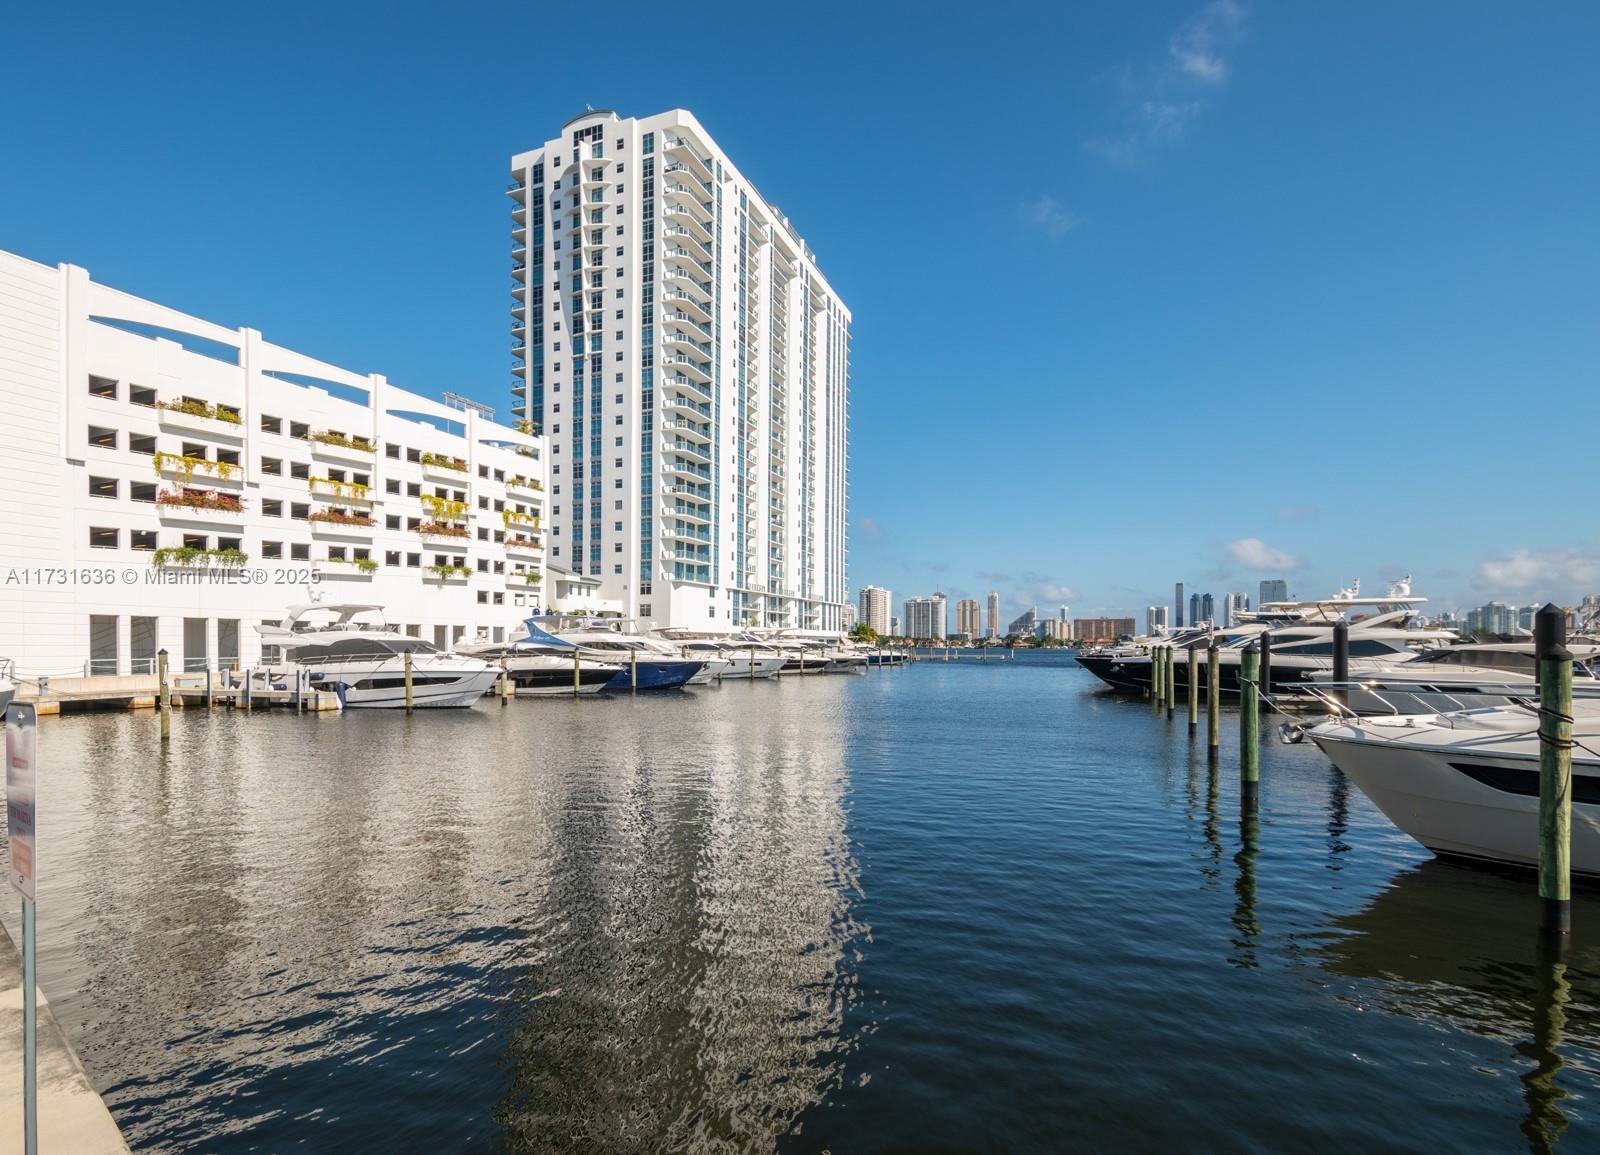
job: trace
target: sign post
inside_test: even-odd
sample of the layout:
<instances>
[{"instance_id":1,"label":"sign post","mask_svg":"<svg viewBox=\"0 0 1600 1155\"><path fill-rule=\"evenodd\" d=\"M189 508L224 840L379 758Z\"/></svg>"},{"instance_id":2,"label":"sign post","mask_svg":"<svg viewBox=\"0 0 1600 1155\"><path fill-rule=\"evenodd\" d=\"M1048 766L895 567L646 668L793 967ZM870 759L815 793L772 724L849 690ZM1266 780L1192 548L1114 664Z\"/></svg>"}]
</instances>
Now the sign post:
<instances>
[{"instance_id":1,"label":"sign post","mask_svg":"<svg viewBox=\"0 0 1600 1155\"><path fill-rule=\"evenodd\" d=\"M22 895L22 903L24 1135L24 1155L37 1154L37 1009L35 881L36 871L35 838L35 784L37 745L37 719L34 705L12 704L7 710L5 720L7 818L9 841L8 875L11 883Z\"/></svg>"}]
</instances>

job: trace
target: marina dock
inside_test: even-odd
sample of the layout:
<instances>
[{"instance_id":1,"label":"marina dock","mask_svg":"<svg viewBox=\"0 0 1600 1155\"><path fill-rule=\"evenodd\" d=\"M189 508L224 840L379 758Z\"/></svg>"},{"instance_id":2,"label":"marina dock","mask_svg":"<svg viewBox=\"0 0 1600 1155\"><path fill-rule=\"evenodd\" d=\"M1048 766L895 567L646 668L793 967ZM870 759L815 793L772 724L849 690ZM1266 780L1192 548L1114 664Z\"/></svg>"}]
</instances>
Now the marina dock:
<instances>
[{"instance_id":1,"label":"marina dock","mask_svg":"<svg viewBox=\"0 0 1600 1155\"><path fill-rule=\"evenodd\" d=\"M38 992L38 1098L39 1150L50 1155L128 1155L130 1148L90 1080L42 992ZM5 1150L19 1150L23 1128L23 1086L22 1071L23 999L21 955L8 932L0 931L0 1035L0 1131L6 1140Z\"/></svg>"}]
</instances>

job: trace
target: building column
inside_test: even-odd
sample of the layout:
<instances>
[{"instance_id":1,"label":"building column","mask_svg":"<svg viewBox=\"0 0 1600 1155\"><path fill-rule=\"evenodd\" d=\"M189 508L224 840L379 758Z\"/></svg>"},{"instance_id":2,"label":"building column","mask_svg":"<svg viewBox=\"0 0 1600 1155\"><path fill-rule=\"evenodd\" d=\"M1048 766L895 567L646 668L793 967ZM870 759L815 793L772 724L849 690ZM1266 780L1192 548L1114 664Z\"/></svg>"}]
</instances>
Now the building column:
<instances>
[{"instance_id":1,"label":"building column","mask_svg":"<svg viewBox=\"0 0 1600 1155\"><path fill-rule=\"evenodd\" d=\"M117 615L116 635L117 665L117 675L126 675L131 673L131 615L121 614Z\"/></svg>"}]
</instances>

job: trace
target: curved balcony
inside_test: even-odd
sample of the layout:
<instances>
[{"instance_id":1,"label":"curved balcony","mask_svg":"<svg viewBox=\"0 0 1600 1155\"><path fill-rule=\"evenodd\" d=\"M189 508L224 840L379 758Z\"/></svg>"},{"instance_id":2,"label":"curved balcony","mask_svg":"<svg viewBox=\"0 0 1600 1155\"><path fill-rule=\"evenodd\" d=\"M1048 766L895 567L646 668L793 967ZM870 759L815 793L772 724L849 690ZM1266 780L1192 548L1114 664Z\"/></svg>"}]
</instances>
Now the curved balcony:
<instances>
[{"instance_id":1,"label":"curved balcony","mask_svg":"<svg viewBox=\"0 0 1600 1155\"><path fill-rule=\"evenodd\" d=\"M715 354L709 342L704 342L697 340L674 328L664 330L661 335L662 342L669 347L690 353L698 353L707 358L713 358Z\"/></svg>"},{"instance_id":2,"label":"curved balcony","mask_svg":"<svg viewBox=\"0 0 1600 1155\"><path fill-rule=\"evenodd\" d=\"M668 321L681 322L699 333L709 342L712 338L712 334L709 328L685 312L679 311L661 312L660 317L663 322Z\"/></svg>"},{"instance_id":3,"label":"curved balcony","mask_svg":"<svg viewBox=\"0 0 1600 1155\"><path fill-rule=\"evenodd\" d=\"M670 238L684 245L698 260L709 262L713 259L708 245L702 242L697 235L686 228L675 226L666 226L661 231L661 235L665 238Z\"/></svg>"},{"instance_id":4,"label":"curved balcony","mask_svg":"<svg viewBox=\"0 0 1600 1155\"><path fill-rule=\"evenodd\" d=\"M709 309L695 297L682 291L666 288L661 294L663 301L672 301L685 312L703 323L709 324L712 319Z\"/></svg>"},{"instance_id":5,"label":"curved balcony","mask_svg":"<svg viewBox=\"0 0 1600 1155\"><path fill-rule=\"evenodd\" d=\"M689 230L702 244L709 245L712 240L711 224L703 218L703 211L697 208L691 209L676 198L668 198L663 208L663 213L666 218Z\"/></svg>"},{"instance_id":6,"label":"curved balcony","mask_svg":"<svg viewBox=\"0 0 1600 1155\"><path fill-rule=\"evenodd\" d=\"M585 165L582 171L581 180L581 188L585 190L602 187L608 183L605 164L598 165Z\"/></svg>"},{"instance_id":7,"label":"curved balcony","mask_svg":"<svg viewBox=\"0 0 1600 1155\"><path fill-rule=\"evenodd\" d=\"M677 391L709 408L712 402L711 394L705 386L683 375L670 375L663 377L661 383L664 388Z\"/></svg>"},{"instance_id":8,"label":"curved balcony","mask_svg":"<svg viewBox=\"0 0 1600 1155\"><path fill-rule=\"evenodd\" d=\"M658 428L667 431L678 433L703 444L710 444L712 440L710 424L678 418L668 418L658 423Z\"/></svg>"},{"instance_id":9,"label":"curved balcony","mask_svg":"<svg viewBox=\"0 0 1600 1155\"><path fill-rule=\"evenodd\" d=\"M669 505L664 503L661 512L663 517L684 519L709 525L711 520L709 513L709 498L698 498L702 505L693 505L681 500ZM668 486L669 491L675 488Z\"/></svg>"},{"instance_id":10,"label":"curved balcony","mask_svg":"<svg viewBox=\"0 0 1600 1155\"><path fill-rule=\"evenodd\" d=\"M663 471L674 476L703 479L709 481L711 476L709 466L699 465L685 458L672 454L668 454L663 457Z\"/></svg>"},{"instance_id":11,"label":"curved balcony","mask_svg":"<svg viewBox=\"0 0 1600 1155\"><path fill-rule=\"evenodd\" d=\"M663 439L663 446L665 450L677 453L694 461L710 465L712 450L708 446L680 438L676 439Z\"/></svg>"},{"instance_id":12,"label":"curved balcony","mask_svg":"<svg viewBox=\"0 0 1600 1155\"><path fill-rule=\"evenodd\" d=\"M703 157L695 145L686 136L666 137L663 143L665 153L675 161L689 165L702 174L702 179L713 180L713 172L709 162Z\"/></svg>"},{"instance_id":13,"label":"curved balcony","mask_svg":"<svg viewBox=\"0 0 1600 1155\"><path fill-rule=\"evenodd\" d=\"M671 412L692 413L697 414L709 420L712 415L710 404L696 401L689 397L680 395L674 392L664 392L657 400L657 407Z\"/></svg>"},{"instance_id":14,"label":"curved balcony","mask_svg":"<svg viewBox=\"0 0 1600 1155\"><path fill-rule=\"evenodd\" d=\"M660 361L668 369L675 370L691 382L703 386L711 383L711 364L698 362L677 354L665 354ZM667 380L676 380L670 375Z\"/></svg>"},{"instance_id":15,"label":"curved balcony","mask_svg":"<svg viewBox=\"0 0 1600 1155\"><path fill-rule=\"evenodd\" d=\"M660 536L677 540L709 544L712 539L708 529L699 530L674 526L669 522L661 531Z\"/></svg>"}]
</instances>

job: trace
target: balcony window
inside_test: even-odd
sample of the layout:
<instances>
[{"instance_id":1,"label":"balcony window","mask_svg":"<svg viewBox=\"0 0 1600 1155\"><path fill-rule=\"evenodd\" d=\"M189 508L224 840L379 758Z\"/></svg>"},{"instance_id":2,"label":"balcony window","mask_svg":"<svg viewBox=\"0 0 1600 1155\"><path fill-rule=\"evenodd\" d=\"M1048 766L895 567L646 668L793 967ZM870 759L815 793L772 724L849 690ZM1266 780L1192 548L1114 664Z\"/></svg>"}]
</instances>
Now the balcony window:
<instances>
[{"instance_id":1,"label":"balcony window","mask_svg":"<svg viewBox=\"0 0 1600 1155\"><path fill-rule=\"evenodd\" d=\"M153 503L157 500L158 485L153 482L131 482L129 489L129 499L136 502Z\"/></svg>"},{"instance_id":2,"label":"balcony window","mask_svg":"<svg viewBox=\"0 0 1600 1155\"><path fill-rule=\"evenodd\" d=\"M291 560L303 561L310 560L310 548L308 543L291 543Z\"/></svg>"},{"instance_id":3,"label":"balcony window","mask_svg":"<svg viewBox=\"0 0 1600 1155\"><path fill-rule=\"evenodd\" d=\"M106 499L116 499L119 495L119 483L116 479L91 476L88 480L88 490L91 497Z\"/></svg>"},{"instance_id":4,"label":"balcony window","mask_svg":"<svg viewBox=\"0 0 1600 1155\"><path fill-rule=\"evenodd\" d=\"M130 385L128 399L131 404L154 408L157 404L157 394L155 389L151 387L135 385Z\"/></svg>"},{"instance_id":5,"label":"balcony window","mask_svg":"<svg viewBox=\"0 0 1600 1155\"><path fill-rule=\"evenodd\" d=\"M106 399L115 400L118 395L118 381L111 379L90 375L89 380L89 395Z\"/></svg>"},{"instance_id":6,"label":"balcony window","mask_svg":"<svg viewBox=\"0 0 1600 1155\"><path fill-rule=\"evenodd\" d=\"M152 530L131 530L130 535L130 549L142 551L154 551L157 547L157 532Z\"/></svg>"},{"instance_id":7,"label":"balcony window","mask_svg":"<svg viewBox=\"0 0 1600 1155\"><path fill-rule=\"evenodd\" d=\"M310 436L310 426L305 423L291 421L290 426L290 436L295 439L302 440L309 440Z\"/></svg>"},{"instance_id":8,"label":"balcony window","mask_svg":"<svg viewBox=\"0 0 1600 1155\"><path fill-rule=\"evenodd\" d=\"M280 560L283 556L283 546L281 542L275 542L263 541L261 544L261 555L264 559L273 560Z\"/></svg>"},{"instance_id":9,"label":"balcony window","mask_svg":"<svg viewBox=\"0 0 1600 1155\"><path fill-rule=\"evenodd\" d=\"M185 549L195 549L204 550L208 548L209 543L208 536L204 534L191 534L182 535L182 544Z\"/></svg>"},{"instance_id":10,"label":"balcony window","mask_svg":"<svg viewBox=\"0 0 1600 1155\"><path fill-rule=\"evenodd\" d=\"M117 448L118 436L117 430L110 428L91 425L88 429L88 440L91 446L115 450Z\"/></svg>"},{"instance_id":11,"label":"balcony window","mask_svg":"<svg viewBox=\"0 0 1600 1155\"><path fill-rule=\"evenodd\" d=\"M283 502L280 500L275 500L263 499L261 505L261 512L263 516L281 517L283 510Z\"/></svg>"},{"instance_id":12,"label":"balcony window","mask_svg":"<svg viewBox=\"0 0 1600 1155\"><path fill-rule=\"evenodd\" d=\"M116 528L92 527L89 530L89 544L92 549L119 549L119 532Z\"/></svg>"},{"instance_id":13,"label":"balcony window","mask_svg":"<svg viewBox=\"0 0 1600 1155\"><path fill-rule=\"evenodd\" d=\"M263 415L260 420L261 430L266 433L275 434L281 434L282 430L282 419L274 416Z\"/></svg>"},{"instance_id":14,"label":"balcony window","mask_svg":"<svg viewBox=\"0 0 1600 1155\"><path fill-rule=\"evenodd\" d=\"M281 459L269 458L260 458L260 473L267 475L281 476L283 471L283 464Z\"/></svg>"}]
</instances>

